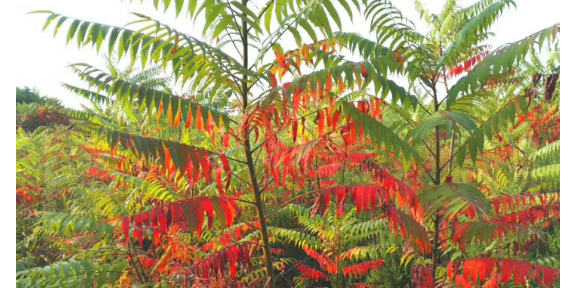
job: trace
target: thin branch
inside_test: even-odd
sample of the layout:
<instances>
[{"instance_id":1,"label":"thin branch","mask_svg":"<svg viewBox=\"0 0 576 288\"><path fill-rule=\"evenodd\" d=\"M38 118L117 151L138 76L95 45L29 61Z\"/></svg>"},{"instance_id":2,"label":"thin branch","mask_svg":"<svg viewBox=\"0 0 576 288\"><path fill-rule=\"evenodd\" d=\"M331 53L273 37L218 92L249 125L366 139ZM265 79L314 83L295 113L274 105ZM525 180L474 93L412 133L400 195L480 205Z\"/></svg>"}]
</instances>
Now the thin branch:
<instances>
[{"instance_id":1,"label":"thin branch","mask_svg":"<svg viewBox=\"0 0 576 288\"><path fill-rule=\"evenodd\" d=\"M255 23L258 23L259 22L261 18L265 13L271 6L274 1L269 1L266 6L265 6L257 17ZM248 28L248 32L249 31L253 28L252 26Z\"/></svg>"},{"instance_id":2,"label":"thin branch","mask_svg":"<svg viewBox=\"0 0 576 288\"><path fill-rule=\"evenodd\" d=\"M234 173L231 174L237 178L237 179L246 184L250 186L252 184L248 182Z\"/></svg>"},{"instance_id":3,"label":"thin branch","mask_svg":"<svg viewBox=\"0 0 576 288\"><path fill-rule=\"evenodd\" d=\"M228 30L228 28L225 28L227 34L236 50L239 55L242 55L240 51L230 33Z\"/></svg>"},{"instance_id":4,"label":"thin branch","mask_svg":"<svg viewBox=\"0 0 576 288\"><path fill-rule=\"evenodd\" d=\"M246 203L254 205L256 205L256 203L249 201L241 199L232 199L232 200Z\"/></svg>"},{"instance_id":5,"label":"thin branch","mask_svg":"<svg viewBox=\"0 0 576 288\"><path fill-rule=\"evenodd\" d=\"M236 17L235 15L237 14L235 10L233 9L232 8L229 1L227 1L227 5L230 10L232 13L232 17L236 26L236 28L241 37L241 38L244 43L244 37L242 35L242 30L236 19ZM243 54L239 52L239 55L241 55Z\"/></svg>"},{"instance_id":6,"label":"thin branch","mask_svg":"<svg viewBox=\"0 0 576 288\"><path fill-rule=\"evenodd\" d=\"M297 199L310 194L317 193L327 189L319 189L317 190L305 192L286 201L283 204L268 215L264 218L267 219L268 219L279 211L283 208L287 206L291 202Z\"/></svg>"}]
</instances>

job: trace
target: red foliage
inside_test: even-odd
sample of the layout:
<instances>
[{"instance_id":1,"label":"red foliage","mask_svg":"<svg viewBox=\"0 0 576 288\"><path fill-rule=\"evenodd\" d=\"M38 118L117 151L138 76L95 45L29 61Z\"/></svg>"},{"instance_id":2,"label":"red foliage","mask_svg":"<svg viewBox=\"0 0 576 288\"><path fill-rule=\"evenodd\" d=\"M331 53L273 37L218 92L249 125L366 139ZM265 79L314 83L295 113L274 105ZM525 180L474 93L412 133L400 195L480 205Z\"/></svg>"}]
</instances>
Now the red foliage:
<instances>
[{"instance_id":1,"label":"red foliage","mask_svg":"<svg viewBox=\"0 0 576 288\"><path fill-rule=\"evenodd\" d=\"M539 201L539 205L543 206L547 206L551 203L559 202L559 192L552 193L533 193L511 194L503 195L496 197L491 198L492 205L496 214L505 214L524 209L528 208L528 206L535 205L537 200Z\"/></svg>"},{"instance_id":2,"label":"red foliage","mask_svg":"<svg viewBox=\"0 0 576 288\"><path fill-rule=\"evenodd\" d=\"M358 264L345 267L342 270L343 275L346 277L361 277L365 275L367 273L373 270L375 270L381 267L384 263L384 261L380 259L376 259L378 260L372 260L368 261Z\"/></svg>"},{"instance_id":3,"label":"red foliage","mask_svg":"<svg viewBox=\"0 0 576 288\"><path fill-rule=\"evenodd\" d=\"M147 228L152 230L154 238L154 243L158 242L158 235L166 233L168 226L176 225L185 230L196 231L199 238L201 236L205 213L208 220L208 227L211 228L215 212L222 226L229 226L233 223L235 216L239 213L239 209L233 199L228 197L203 196L193 198L170 203L162 206L156 207L148 211L142 212L129 216L124 216L120 223L125 241L129 240L129 229L132 224L134 227L133 237L139 240L142 246L143 236ZM110 220L116 220L119 218L114 218Z\"/></svg>"},{"instance_id":4,"label":"red foliage","mask_svg":"<svg viewBox=\"0 0 576 288\"><path fill-rule=\"evenodd\" d=\"M412 287L419 288L432 288L434 287L433 282L433 278L429 269L419 264L414 264L412 270Z\"/></svg>"},{"instance_id":5,"label":"red foliage","mask_svg":"<svg viewBox=\"0 0 576 288\"><path fill-rule=\"evenodd\" d=\"M499 283L507 283L513 278L515 286L525 286L527 279L534 281L537 280L539 284L549 288L556 280L559 276L559 270L552 268L519 261L510 259L482 258L474 258L461 261L456 261L450 262L447 268L447 273L448 279L453 280L461 287L474 287L478 281L485 284L483 287L490 288L497 288Z\"/></svg>"},{"instance_id":6,"label":"red foliage","mask_svg":"<svg viewBox=\"0 0 576 288\"><path fill-rule=\"evenodd\" d=\"M42 186L27 186L25 187L17 188L16 193L16 203L19 204L26 204L31 205L36 203L38 199L38 192L42 190Z\"/></svg>"},{"instance_id":7,"label":"red foliage","mask_svg":"<svg viewBox=\"0 0 576 288\"><path fill-rule=\"evenodd\" d=\"M539 230L526 226L513 223L496 223L474 222L469 222L465 223L456 223L452 226L453 231L451 239L454 243L459 244L462 251L466 251L466 247L474 238L488 245L494 240L497 239L501 240L508 235L518 235L519 230L530 231L537 234L541 233ZM483 232L478 232L480 228Z\"/></svg>"},{"instance_id":8,"label":"red foliage","mask_svg":"<svg viewBox=\"0 0 576 288\"><path fill-rule=\"evenodd\" d=\"M481 62L483 58L487 56L489 53L489 51L485 51L473 56L462 64L455 66L450 67L449 78L457 77L458 76L464 72L467 72L472 69L473 66L477 63Z\"/></svg>"},{"instance_id":9,"label":"red foliage","mask_svg":"<svg viewBox=\"0 0 576 288\"><path fill-rule=\"evenodd\" d=\"M302 247L305 253L318 262L321 268L325 271L330 274L336 274L338 270L338 269L335 263L324 254L323 253L319 253L303 243Z\"/></svg>"},{"instance_id":10,"label":"red foliage","mask_svg":"<svg viewBox=\"0 0 576 288\"><path fill-rule=\"evenodd\" d=\"M386 208L386 212L384 216L389 219L389 228L396 235L398 227L400 228L400 233L402 238L409 240L412 244L419 248L421 252L426 254L431 251L431 244L428 238L427 232L420 224L416 222L413 218L392 206Z\"/></svg>"},{"instance_id":11,"label":"red foliage","mask_svg":"<svg viewBox=\"0 0 576 288\"><path fill-rule=\"evenodd\" d=\"M559 206L553 205L549 205L549 207L543 206L537 206L531 207L527 209L512 213L503 215L499 217L491 219L493 222L512 223L516 223L526 225L529 223L534 225L535 224L552 216L558 218L559 218ZM549 208L553 208L551 212Z\"/></svg>"},{"instance_id":12,"label":"red foliage","mask_svg":"<svg viewBox=\"0 0 576 288\"><path fill-rule=\"evenodd\" d=\"M422 220L423 212L423 208L420 203L417 195L413 189L403 182L395 178L394 176L383 169L370 160L364 160L360 166L360 170L364 172L371 172L374 179L376 179L381 187L388 190L389 195L391 199L395 200L399 207L404 209L408 209L413 217L419 222Z\"/></svg>"},{"instance_id":13,"label":"red foliage","mask_svg":"<svg viewBox=\"0 0 576 288\"><path fill-rule=\"evenodd\" d=\"M317 281L322 280L326 281L328 280L328 276L324 273L323 272L300 263L295 263L295 267L306 277Z\"/></svg>"},{"instance_id":14,"label":"red foliage","mask_svg":"<svg viewBox=\"0 0 576 288\"><path fill-rule=\"evenodd\" d=\"M88 183L94 179L98 179L104 182L108 182L114 178L111 176L109 171L105 170L101 170L95 167L90 167L86 173L85 174L86 180L85 178L84 183Z\"/></svg>"},{"instance_id":15,"label":"red foliage","mask_svg":"<svg viewBox=\"0 0 576 288\"><path fill-rule=\"evenodd\" d=\"M248 242L244 242L244 243L228 246L216 252L212 253L205 258L194 263L190 268L186 270L185 274L194 275L206 279L211 275L215 276L219 274L225 275L226 267L229 263L229 274L231 278L235 278L237 271L237 264L246 264L245 269L251 269L251 263L250 261L252 252L255 247L254 243Z\"/></svg>"},{"instance_id":16,"label":"red foliage","mask_svg":"<svg viewBox=\"0 0 576 288\"><path fill-rule=\"evenodd\" d=\"M343 209L349 194L353 203L356 204L356 208L358 213L362 210L369 211L375 208L379 201L381 206L383 201L387 204L389 204L388 194L381 188L375 185L356 185L354 186L339 186L325 189L319 192L321 197L320 206L320 213L324 214L329 204L331 195L335 195L335 197L337 208L337 216L339 217L343 214Z\"/></svg>"}]
</instances>

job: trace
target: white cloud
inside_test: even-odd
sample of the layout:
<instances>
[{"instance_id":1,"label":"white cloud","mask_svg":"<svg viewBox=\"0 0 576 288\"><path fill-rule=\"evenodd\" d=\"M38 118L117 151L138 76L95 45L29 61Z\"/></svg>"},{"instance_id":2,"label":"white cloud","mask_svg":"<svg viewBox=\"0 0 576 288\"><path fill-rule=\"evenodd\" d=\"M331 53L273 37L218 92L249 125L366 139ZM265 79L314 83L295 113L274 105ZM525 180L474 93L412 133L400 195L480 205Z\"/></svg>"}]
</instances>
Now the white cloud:
<instances>
[{"instance_id":1,"label":"white cloud","mask_svg":"<svg viewBox=\"0 0 576 288\"><path fill-rule=\"evenodd\" d=\"M141 6L140 1L96 0L19 0L12 4L17 16L13 24L17 31L16 38L18 58L16 67L11 67L16 86L34 86L44 94L62 99L66 106L75 107L86 102L59 86L61 81L79 84L73 74L65 67L70 63L84 62L100 67L104 61L90 48L78 49L74 42L65 46L64 33L60 32L54 40L50 28L43 32L41 30L46 17L40 14L26 15L26 13L35 10L49 10L80 19L121 26L136 18L128 12L139 12L156 18L182 31L198 36L203 23L191 24L181 15L176 21L172 11L165 15L155 11L150 0L146 0ZM490 43L495 47L510 41L514 41L560 21L555 11L560 5L560 0L549 0L545 2L533 0L522 0L517 3L518 9L512 8L505 12L498 22L494 25L492 30L496 35ZM419 26L422 22L418 20L413 1L392 1L396 6ZM346 32L355 32L365 34L368 28L359 15L355 15L355 23L345 22L343 27ZM432 12L438 12L445 1L429 0L420 1ZM459 3L460 6L467 6L475 2L466 0Z\"/></svg>"}]
</instances>

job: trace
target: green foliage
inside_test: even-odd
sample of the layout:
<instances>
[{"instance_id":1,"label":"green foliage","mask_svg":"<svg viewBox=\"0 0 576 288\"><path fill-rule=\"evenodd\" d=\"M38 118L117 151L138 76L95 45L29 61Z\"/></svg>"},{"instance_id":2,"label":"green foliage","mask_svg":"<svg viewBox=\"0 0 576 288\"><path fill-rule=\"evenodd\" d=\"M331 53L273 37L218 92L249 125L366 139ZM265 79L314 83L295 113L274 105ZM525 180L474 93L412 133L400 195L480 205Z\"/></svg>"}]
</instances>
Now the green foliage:
<instances>
[{"instance_id":1,"label":"green foliage","mask_svg":"<svg viewBox=\"0 0 576 288\"><path fill-rule=\"evenodd\" d=\"M27 104L36 103L40 105L58 106L61 107L61 101L56 98L48 97L44 96L40 96L40 92L36 89L25 86L24 88L16 87L16 103L25 103Z\"/></svg>"},{"instance_id":2,"label":"green foliage","mask_svg":"<svg viewBox=\"0 0 576 288\"><path fill-rule=\"evenodd\" d=\"M428 187L422 190L419 195L420 199L423 203L425 208L432 214L442 211L444 217L449 218L455 214L472 206L479 218L481 214L488 215L491 213L492 209L490 203L483 193L475 187L470 185L458 183L453 183L451 184L444 184L437 186Z\"/></svg>"}]
</instances>

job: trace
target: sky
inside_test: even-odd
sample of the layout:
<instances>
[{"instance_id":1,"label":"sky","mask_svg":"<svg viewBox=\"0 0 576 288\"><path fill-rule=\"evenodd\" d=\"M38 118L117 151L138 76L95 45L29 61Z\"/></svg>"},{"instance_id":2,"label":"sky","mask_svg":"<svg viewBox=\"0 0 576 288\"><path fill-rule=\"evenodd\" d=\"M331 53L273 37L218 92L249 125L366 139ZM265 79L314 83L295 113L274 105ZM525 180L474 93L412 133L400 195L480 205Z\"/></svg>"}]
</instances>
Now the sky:
<instances>
[{"instance_id":1,"label":"sky","mask_svg":"<svg viewBox=\"0 0 576 288\"><path fill-rule=\"evenodd\" d=\"M175 14L171 9L164 15L154 9L152 0L137 1L99 0L19 0L12 2L13 11L16 15L14 26L17 33L14 43L18 43L17 55L18 65L11 68L17 87L29 86L38 89L42 95L54 97L62 100L65 106L78 109L82 103L86 105L86 101L61 87L59 83L64 82L85 87L66 66L73 63L87 63L99 67L104 65L104 57L88 46L80 49L72 42L66 46L65 36L67 29L61 29L57 37L53 37L53 27L41 32L47 14L25 14L35 10L48 10L79 19L120 26L136 19L130 12L139 12L159 20L185 33L198 36L203 26L202 19L194 24L181 15L175 20ZM557 7L562 7L559 0L538 1L534 0L516 0L517 8L507 9L491 30L496 36L488 43L494 47L519 40L535 32L560 22ZM424 22L420 21L412 0L397 0L391 2L409 19L425 32L426 28ZM355 15L353 23L343 21L343 31L359 33L365 35L369 28L360 15ZM445 2L438 0L420 0L430 12L437 13ZM461 0L458 6L465 7L477 1ZM280 43L288 45L284 49L296 48L288 43ZM258 0L258 3L264 3L268 0Z\"/></svg>"}]
</instances>

